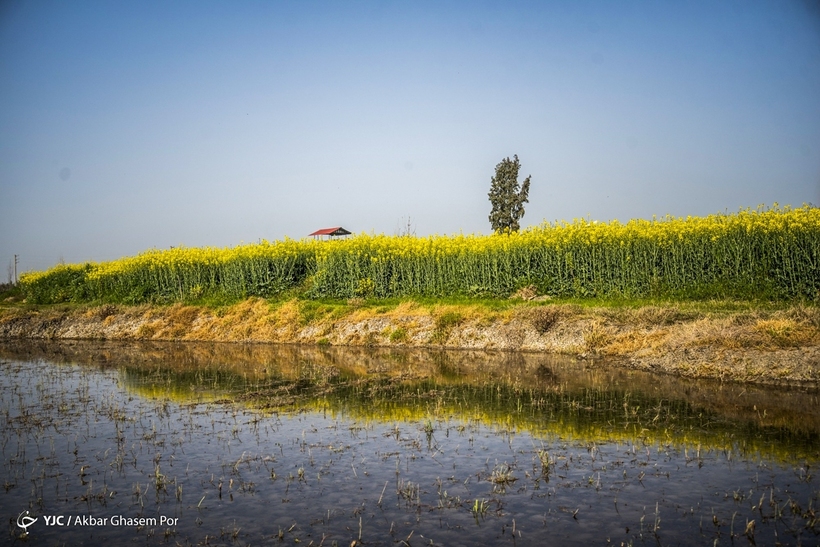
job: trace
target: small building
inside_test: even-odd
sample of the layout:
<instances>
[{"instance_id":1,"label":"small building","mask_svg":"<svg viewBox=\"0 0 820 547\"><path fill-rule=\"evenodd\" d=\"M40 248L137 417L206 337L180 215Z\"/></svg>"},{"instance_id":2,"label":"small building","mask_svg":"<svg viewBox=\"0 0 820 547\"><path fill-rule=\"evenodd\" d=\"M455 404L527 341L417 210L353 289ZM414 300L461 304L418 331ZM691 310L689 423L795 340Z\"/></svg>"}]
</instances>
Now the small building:
<instances>
[{"instance_id":1,"label":"small building","mask_svg":"<svg viewBox=\"0 0 820 547\"><path fill-rule=\"evenodd\" d=\"M308 235L313 237L316 239L320 239L324 236L327 236L328 240L330 240L335 237L346 236L351 234L351 232L341 227L332 227L318 230Z\"/></svg>"}]
</instances>

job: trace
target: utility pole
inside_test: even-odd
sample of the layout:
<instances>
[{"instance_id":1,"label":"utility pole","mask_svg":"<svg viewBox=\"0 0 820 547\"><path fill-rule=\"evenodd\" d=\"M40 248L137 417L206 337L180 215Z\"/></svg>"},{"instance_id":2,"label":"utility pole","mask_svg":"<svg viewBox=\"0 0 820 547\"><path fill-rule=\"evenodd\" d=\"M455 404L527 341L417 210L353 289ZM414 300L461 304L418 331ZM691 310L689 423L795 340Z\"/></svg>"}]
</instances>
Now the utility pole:
<instances>
[{"instance_id":1,"label":"utility pole","mask_svg":"<svg viewBox=\"0 0 820 547\"><path fill-rule=\"evenodd\" d=\"M14 256L14 285L17 285L17 267L19 259L19 257L16 253Z\"/></svg>"}]
</instances>

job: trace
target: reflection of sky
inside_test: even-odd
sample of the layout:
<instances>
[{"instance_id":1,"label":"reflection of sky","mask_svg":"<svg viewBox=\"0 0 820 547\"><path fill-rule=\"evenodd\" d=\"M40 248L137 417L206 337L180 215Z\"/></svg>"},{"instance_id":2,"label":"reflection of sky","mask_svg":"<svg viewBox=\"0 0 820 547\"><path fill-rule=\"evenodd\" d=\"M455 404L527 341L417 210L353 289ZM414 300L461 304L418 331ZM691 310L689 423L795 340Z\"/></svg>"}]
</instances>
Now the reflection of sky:
<instances>
[{"instance_id":1,"label":"reflection of sky","mask_svg":"<svg viewBox=\"0 0 820 547\"><path fill-rule=\"evenodd\" d=\"M340 225L354 231L395 232L408 215L417 234L489 231L487 192L495 164L516 153L533 182L524 224L586 216L602 220L661 215L699 215L777 201L795 205L820 199L820 15L801 2L659 4L635 1L614 3L395 4L369 3L133 3L5 3L0 10L0 251L0 266L20 254L20 270L48 267L58 261L105 260L171 244L225 246L264 238L301 237L320 227Z\"/></svg>"}]
</instances>

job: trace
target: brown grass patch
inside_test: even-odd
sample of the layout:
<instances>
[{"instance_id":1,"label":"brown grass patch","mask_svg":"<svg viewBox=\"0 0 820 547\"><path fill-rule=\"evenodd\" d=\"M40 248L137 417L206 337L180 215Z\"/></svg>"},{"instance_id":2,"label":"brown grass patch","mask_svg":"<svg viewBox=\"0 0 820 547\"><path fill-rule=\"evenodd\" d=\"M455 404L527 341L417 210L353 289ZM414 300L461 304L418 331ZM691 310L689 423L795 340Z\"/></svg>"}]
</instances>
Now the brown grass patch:
<instances>
[{"instance_id":1,"label":"brown grass patch","mask_svg":"<svg viewBox=\"0 0 820 547\"><path fill-rule=\"evenodd\" d=\"M700 314L694 311L681 310L680 308L669 306L645 306L637 309L628 311L627 316L630 323L648 326L665 326L683 322L692 321L698 318Z\"/></svg>"},{"instance_id":2,"label":"brown grass patch","mask_svg":"<svg viewBox=\"0 0 820 547\"><path fill-rule=\"evenodd\" d=\"M788 318L800 323L820 329L820 307L814 306L806 306L801 304L793 307L786 311L784 315Z\"/></svg>"},{"instance_id":3,"label":"brown grass patch","mask_svg":"<svg viewBox=\"0 0 820 547\"><path fill-rule=\"evenodd\" d=\"M300 317L300 309L298 301L294 299L286 302L279 306L275 311L273 315L272 320L276 327L292 327L294 330L299 323Z\"/></svg>"},{"instance_id":4,"label":"brown grass patch","mask_svg":"<svg viewBox=\"0 0 820 547\"><path fill-rule=\"evenodd\" d=\"M613 338L613 334L611 327L607 327L604 323L597 319L589 323L583 330L583 338L585 346L589 351L598 352L610 343Z\"/></svg>"},{"instance_id":5,"label":"brown grass patch","mask_svg":"<svg viewBox=\"0 0 820 547\"><path fill-rule=\"evenodd\" d=\"M138 339L151 339L155 334L157 329L157 325L153 322L147 322L141 324L137 329L135 336Z\"/></svg>"},{"instance_id":6,"label":"brown grass patch","mask_svg":"<svg viewBox=\"0 0 820 547\"><path fill-rule=\"evenodd\" d=\"M681 347L702 347L711 346L716 348L739 349L755 347L757 342L754 336L749 336L749 330L740 328L732 324L732 320L710 319L700 319L687 328L680 329L675 338Z\"/></svg>"},{"instance_id":7,"label":"brown grass patch","mask_svg":"<svg viewBox=\"0 0 820 547\"><path fill-rule=\"evenodd\" d=\"M566 315L561 306L538 306L540 307L527 308L523 315L525 320L529 322L538 333L543 335L550 330Z\"/></svg>"},{"instance_id":8,"label":"brown grass patch","mask_svg":"<svg viewBox=\"0 0 820 547\"><path fill-rule=\"evenodd\" d=\"M766 320L760 320L754 325L753 329L761 338L761 344L766 346L781 347L797 347L809 343L816 335L816 329L798 323L793 320L787 319L768 319Z\"/></svg>"},{"instance_id":9,"label":"brown grass patch","mask_svg":"<svg viewBox=\"0 0 820 547\"><path fill-rule=\"evenodd\" d=\"M526 301L534 300L538 295L537 288L533 285L529 285L519 289L508 298L513 299L518 299Z\"/></svg>"},{"instance_id":10,"label":"brown grass patch","mask_svg":"<svg viewBox=\"0 0 820 547\"><path fill-rule=\"evenodd\" d=\"M648 331L632 331L616 334L606 347L607 354L621 356L649 350L654 353L663 348L668 337L668 331L664 330Z\"/></svg>"},{"instance_id":11,"label":"brown grass patch","mask_svg":"<svg viewBox=\"0 0 820 547\"><path fill-rule=\"evenodd\" d=\"M415 302L411 301L406 301L401 303L391 311L387 312L387 315L394 316L405 316L428 315L430 314L430 312Z\"/></svg>"}]
</instances>

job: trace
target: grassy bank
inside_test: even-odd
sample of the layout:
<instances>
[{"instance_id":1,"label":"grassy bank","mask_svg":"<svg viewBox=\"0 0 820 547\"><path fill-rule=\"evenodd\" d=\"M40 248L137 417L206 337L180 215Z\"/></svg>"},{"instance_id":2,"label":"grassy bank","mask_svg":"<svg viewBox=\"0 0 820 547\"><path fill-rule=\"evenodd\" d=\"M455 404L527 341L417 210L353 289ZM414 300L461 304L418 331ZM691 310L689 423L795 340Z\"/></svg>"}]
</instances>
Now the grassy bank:
<instances>
[{"instance_id":1,"label":"grassy bank","mask_svg":"<svg viewBox=\"0 0 820 547\"><path fill-rule=\"evenodd\" d=\"M155 340L298 343L325 346L424 347L547 352L565 354L593 360L603 358L629 368L664 372L681 376L749 382L820 385L820 309L815 305L729 300L674 303L666 301L582 301L584 305L570 301L474 300L271 300L252 298L235 303L215 306L181 304L128 306L112 304L96 305L79 304L37 305L10 302L0 309L0 338Z\"/></svg>"},{"instance_id":2,"label":"grassy bank","mask_svg":"<svg viewBox=\"0 0 820 547\"><path fill-rule=\"evenodd\" d=\"M45 272L31 272L21 277L21 288L30 303L90 302L128 304L216 301L235 301L250 297L315 299L384 298L505 298L523 289L552 298L643 299L816 299L820 290L820 209L807 207L797 209L745 210L738 213L644 221L600 223L581 220L544 226L518 233L483 236L434 236L425 238L360 235L344 241L282 240L224 249L182 248L155 250L109 262L57 266Z\"/></svg>"}]
</instances>

